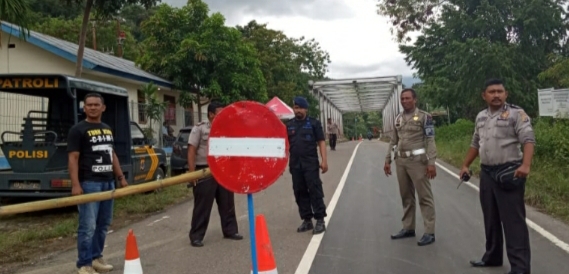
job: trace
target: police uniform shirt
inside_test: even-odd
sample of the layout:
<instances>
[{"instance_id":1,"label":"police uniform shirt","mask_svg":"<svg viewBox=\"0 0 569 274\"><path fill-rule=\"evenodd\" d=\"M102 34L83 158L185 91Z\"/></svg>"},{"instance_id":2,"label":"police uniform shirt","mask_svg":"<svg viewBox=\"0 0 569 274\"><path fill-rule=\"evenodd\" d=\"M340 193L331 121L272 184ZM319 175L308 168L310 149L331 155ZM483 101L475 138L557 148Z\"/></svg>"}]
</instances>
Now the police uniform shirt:
<instances>
[{"instance_id":1,"label":"police uniform shirt","mask_svg":"<svg viewBox=\"0 0 569 274\"><path fill-rule=\"evenodd\" d=\"M188 140L188 145L191 145L195 147L197 152L195 164L203 166L207 165L207 144L211 127L211 122L202 122L193 127Z\"/></svg>"},{"instance_id":2,"label":"police uniform shirt","mask_svg":"<svg viewBox=\"0 0 569 274\"><path fill-rule=\"evenodd\" d=\"M523 159L523 155L520 144L535 143L535 138L530 119L523 109L513 105L505 104L502 109L492 114L489 109L483 110L477 115L476 120L475 130L472 138L471 147L479 150L479 154L482 164L487 165L498 165Z\"/></svg>"},{"instance_id":3,"label":"police uniform shirt","mask_svg":"<svg viewBox=\"0 0 569 274\"><path fill-rule=\"evenodd\" d=\"M336 136L339 132L339 129L337 124L336 123L332 123L327 125L327 129L329 134L336 134Z\"/></svg>"},{"instance_id":4,"label":"police uniform shirt","mask_svg":"<svg viewBox=\"0 0 569 274\"><path fill-rule=\"evenodd\" d=\"M404 152L420 149L426 149L426 152L428 160L428 165L434 165L436 160L435 128L432 115L420 109L416 108L414 112L408 115L403 112L396 116L394 127L389 147L390 149L397 144L397 151ZM391 151L389 150L386 156L386 162L391 164Z\"/></svg>"}]
</instances>

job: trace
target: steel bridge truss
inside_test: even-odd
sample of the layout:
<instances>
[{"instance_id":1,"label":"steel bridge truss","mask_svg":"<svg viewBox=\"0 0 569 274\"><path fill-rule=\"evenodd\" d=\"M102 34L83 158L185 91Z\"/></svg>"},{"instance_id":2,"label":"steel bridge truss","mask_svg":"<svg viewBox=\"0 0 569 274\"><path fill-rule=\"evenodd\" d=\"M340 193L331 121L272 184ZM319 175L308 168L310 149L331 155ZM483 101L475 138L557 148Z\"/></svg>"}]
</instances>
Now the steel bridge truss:
<instances>
[{"instance_id":1,"label":"steel bridge truss","mask_svg":"<svg viewBox=\"0 0 569 274\"><path fill-rule=\"evenodd\" d=\"M400 102L400 94L402 90L402 75L394 76L332 80L316 81L308 81L313 94L319 101L320 118L323 124L326 133L326 122L328 118L337 123L340 128L341 134L343 134L343 123L342 116L344 113L357 112L382 112L383 122L383 133L387 133L393 130L394 121L396 116L402 109Z\"/></svg>"}]
</instances>

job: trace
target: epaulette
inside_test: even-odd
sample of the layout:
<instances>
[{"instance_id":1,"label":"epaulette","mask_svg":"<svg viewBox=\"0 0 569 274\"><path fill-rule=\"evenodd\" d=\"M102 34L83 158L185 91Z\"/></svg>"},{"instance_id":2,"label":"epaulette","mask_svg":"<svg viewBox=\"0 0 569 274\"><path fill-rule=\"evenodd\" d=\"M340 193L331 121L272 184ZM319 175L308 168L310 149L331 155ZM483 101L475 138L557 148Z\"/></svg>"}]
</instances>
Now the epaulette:
<instances>
[{"instance_id":1,"label":"epaulette","mask_svg":"<svg viewBox=\"0 0 569 274\"><path fill-rule=\"evenodd\" d=\"M516 109L523 109L521 107L513 104L508 104L509 107Z\"/></svg>"},{"instance_id":2,"label":"epaulette","mask_svg":"<svg viewBox=\"0 0 569 274\"><path fill-rule=\"evenodd\" d=\"M195 126L200 126L205 124L205 122L200 122Z\"/></svg>"}]
</instances>

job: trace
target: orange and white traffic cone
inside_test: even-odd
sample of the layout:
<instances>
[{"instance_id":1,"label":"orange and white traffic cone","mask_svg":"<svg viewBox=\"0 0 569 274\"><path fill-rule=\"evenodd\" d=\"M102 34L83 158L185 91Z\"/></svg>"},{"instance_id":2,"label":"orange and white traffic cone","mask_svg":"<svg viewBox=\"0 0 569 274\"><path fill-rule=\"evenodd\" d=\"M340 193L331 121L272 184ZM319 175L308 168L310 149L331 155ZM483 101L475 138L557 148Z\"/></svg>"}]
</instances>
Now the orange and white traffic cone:
<instances>
[{"instance_id":1,"label":"orange and white traffic cone","mask_svg":"<svg viewBox=\"0 0 569 274\"><path fill-rule=\"evenodd\" d=\"M256 242L257 251L258 271L259 274L278 274L274 256L266 223L264 215L260 214L262 215L257 215L256 220L255 228Z\"/></svg>"},{"instance_id":2,"label":"orange and white traffic cone","mask_svg":"<svg viewBox=\"0 0 569 274\"><path fill-rule=\"evenodd\" d=\"M132 229L130 229L127 237L126 244L125 261L124 270L124 274L143 274L139 253L135 236Z\"/></svg>"}]
</instances>

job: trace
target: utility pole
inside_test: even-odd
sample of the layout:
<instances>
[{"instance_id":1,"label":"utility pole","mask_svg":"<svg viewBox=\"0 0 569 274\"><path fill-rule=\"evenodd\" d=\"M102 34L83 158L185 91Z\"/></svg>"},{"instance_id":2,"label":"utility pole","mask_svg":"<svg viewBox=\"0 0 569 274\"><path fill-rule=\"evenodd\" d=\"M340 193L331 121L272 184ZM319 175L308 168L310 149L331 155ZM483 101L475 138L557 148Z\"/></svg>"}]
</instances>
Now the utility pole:
<instances>
[{"instance_id":1,"label":"utility pole","mask_svg":"<svg viewBox=\"0 0 569 274\"><path fill-rule=\"evenodd\" d=\"M92 26L92 36L93 50L97 50L96 33L96 20L91 20Z\"/></svg>"},{"instance_id":2,"label":"utility pole","mask_svg":"<svg viewBox=\"0 0 569 274\"><path fill-rule=\"evenodd\" d=\"M117 28L117 40L118 44L117 55L120 59L121 58L123 57L123 47L124 41L126 37L124 36L126 36L124 31L121 31L120 22L121 19L122 21L122 18L117 16L116 18Z\"/></svg>"}]
</instances>

